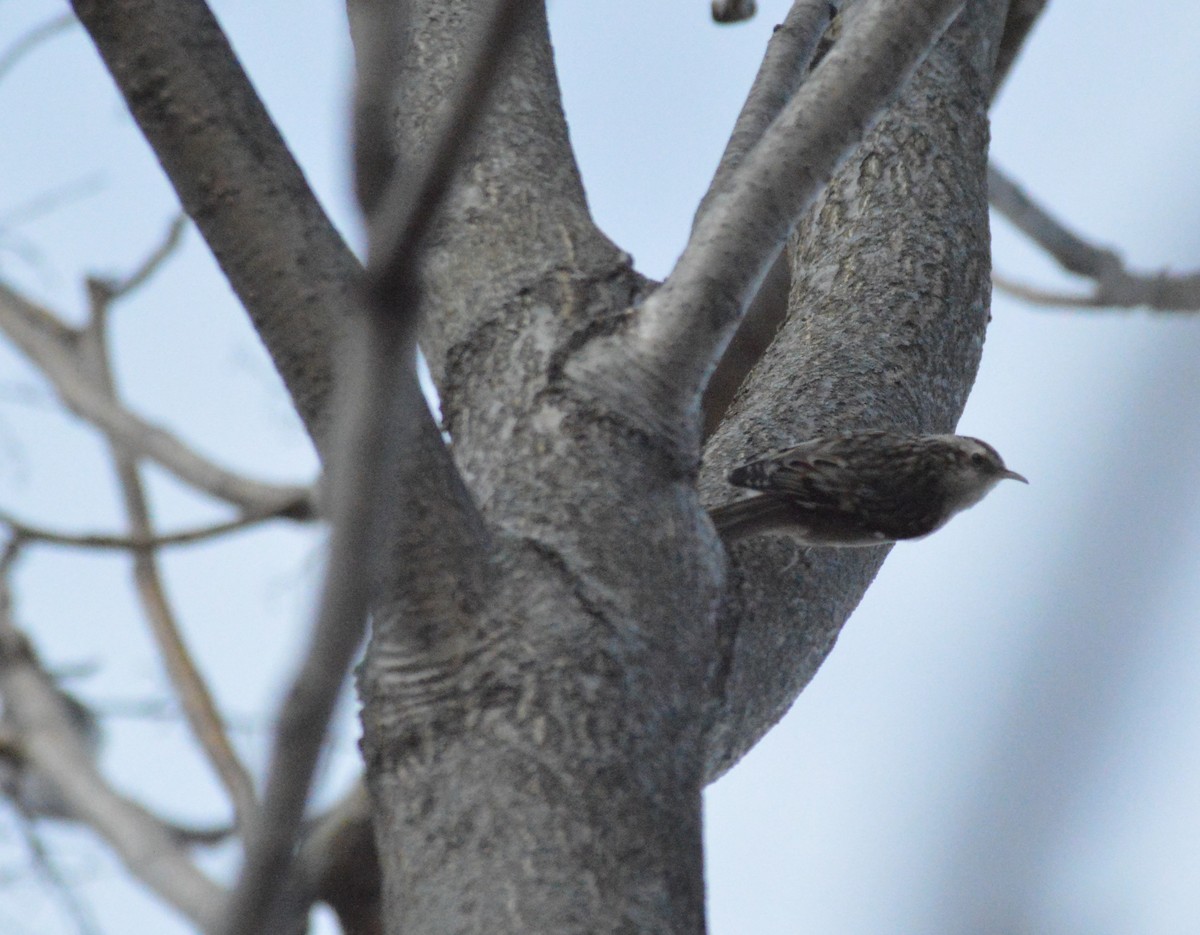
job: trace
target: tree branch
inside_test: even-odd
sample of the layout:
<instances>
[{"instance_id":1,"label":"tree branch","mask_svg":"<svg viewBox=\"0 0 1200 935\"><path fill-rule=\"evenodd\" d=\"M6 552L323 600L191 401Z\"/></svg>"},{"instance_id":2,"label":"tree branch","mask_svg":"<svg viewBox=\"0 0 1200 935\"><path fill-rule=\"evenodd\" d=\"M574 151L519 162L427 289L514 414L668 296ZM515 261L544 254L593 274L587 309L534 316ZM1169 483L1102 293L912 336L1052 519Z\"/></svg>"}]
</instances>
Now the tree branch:
<instances>
[{"instance_id":1,"label":"tree branch","mask_svg":"<svg viewBox=\"0 0 1200 935\"><path fill-rule=\"evenodd\" d=\"M336 354L354 303L351 293L360 266L328 220L203 0L73 0L74 11L90 34L138 124L176 190L184 209L194 220L262 338L304 422L319 448L326 442Z\"/></svg>"},{"instance_id":2,"label":"tree branch","mask_svg":"<svg viewBox=\"0 0 1200 935\"><path fill-rule=\"evenodd\" d=\"M67 533L23 521L0 508L0 522L23 540L61 546L100 550L147 551L174 546L195 544L242 530L276 519L303 521L315 519L316 514L312 497L307 501L267 512L245 514L226 521L160 534L147 538L99 533Z\"/></svg>"},{"instance_id":3,"label":"tree branch","mask_svg":"<svg viewBox=\"0 0 1200 935\"><path fill-rule=\"evenodd\" d=\"M230 795L239 827L248 827L258 809L251 778L231 745L215 703L183 639L162 582L155 553L145 548L133 551L134 582L169 678L177 693L188 725ZM158 247L131 275L112 283L89 279L90 318L78 341L77 357L83 371L92 375L96 394L115 410L120 408L107 345L106 326L111 305L145 282L167 257L171 240L178 237L174 227L164 246ZM138 456L110 437L108 442L130 525L131 538L145 540L156 538L138 463Z\"/></svg>"},{"instance_id":4,"label":"tree branch","mask_svg":"<svg viewBox=\"0 0 1200 935\"><path fill-rule=\"evenodd\" d=\"M1067 228L1033 200L993 163L988 168L989 196L992 206L1055 259L1066 271L1091 279L1094 284L1091 295L1072 295L1040 290L1001 276L993 276L994 283L1016 297L1035 304L1093 308L1130 308L1142 306L1158 311L1190 312L1200 310L1200 273L1143 275L1130 272L1116 252L1092 245Z\"/></svg>"},{"instance_id":5,"label":"tree branch","mask_svg":"<svg viewBox=\"0 0 1200 935\"><path fill-rule=\"evenodd\" d=\"M113 401L97 384L96 375L80 360L81 333L63 324L56 316L17 293L0 281L0 328L20 351L42 372L69 411L102 431L111 442L132 453L154 461L187 484L234 505L247 512L280 511L307 498L306 488L262 483L227 470L201 456L168 431L145 420Z\"/></svg>"},{"instance_id":6,"label":"tree branch","mask_svg":"<svg viewBox=\"0 0 1200 935\"><path fill-rule=\"evenodd\" d=\"M55 894L80 935L101 935L101 931L96 923L88 906L80 899L79 895L62 873L30 817L22 814L19 818L20 829L34 863L50 888Z\"/></svg>"},{"instance_id":7,"label":"tree branch","mask_svg":"<svg viewBox=\"0 0 1200 935\"><path fill-rule=\"evenodd\" d=\"M962 3L957 0L867 0L859 11L852 7L844 33L735 172L728 188L700 218L683 253L666 282L643 304L634 329L634 349L651 375L670 375L667 391L675 400L668 412L688 411L694 404L749 303L792 228L892 99L904 88L907 79Z\"/></svg>"},{"instance_id":8,"label":"tree branch","mask_svg":"<svg viewBox=\"0 0 1200 935\"><path fill-rule=\"evenodd\" d=\"M717 196L728 191L736 171L760 140L767 129L793 97L807 75L821 39L831 22L837 6L826 0L796 0L782 23L775 28L751 88L739 114L712 181L696 212L696 224Z\"/></svg>"},{"instance_id":9,"label":"tree branch","mask_svg":"<svg viewBox=\"0 0 1200 935\"><path fill-rule=\"evenodd\" d=\"M168 225L161 241L143 260L140 265L124 277L110 281L103 280L110 300L121 298L135 291L156 274L180 246L189 220L185 214L177 214Z\"/></svg>"},{"instance_id":10,"label":"tree branch","mask_svg":"<svg viewBox=\"0 0 1200 935\"><path fill-rule=\"evenodd\" d=\"M6 574L0 571L0 694L3 698L6 721L14 726L24 766L50 781L69 808L73 818L89 826L112 847L129 871L198 926L207 926L215 917L223 897L219 888L196 869L170 828L137 804L115 792L97 771L92 755L72 723L61 696L49 675L40 667L28 639L17 630L11 618L11 607ZM15 553L10 548L2 565L7 566Z\"/></svg>"},{"instance_id":11,"label":"tree branch","mask_svg":"<svg viewBox=\"0 0 1200 935\"><path fill-rule=\"evenodd\" d=\"M836 9L828 0L797 0L781 25L777 26L709 188L697 211L697 219L713 202L717 194L725 192L736 169L800 86ZM747 374L765 351L786 316L790 278L785 259L781 256L772 264L703 392L702 407L704 421L703 438L712 435ZM714 18L719 18L714 4Z\"/></svg>"}]
</instances>

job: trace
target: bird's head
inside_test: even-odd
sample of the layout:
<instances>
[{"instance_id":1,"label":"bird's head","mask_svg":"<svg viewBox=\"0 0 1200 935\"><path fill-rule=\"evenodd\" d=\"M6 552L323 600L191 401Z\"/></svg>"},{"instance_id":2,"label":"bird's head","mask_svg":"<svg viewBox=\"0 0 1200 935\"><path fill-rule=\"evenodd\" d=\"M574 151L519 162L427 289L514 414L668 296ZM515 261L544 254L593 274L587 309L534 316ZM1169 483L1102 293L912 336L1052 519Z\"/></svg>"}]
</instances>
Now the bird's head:
<instances>
[{"instance_id":1,"label":"bird's head","mask_svg":"<svg viewBox=\"0 0 1200 935\"><path fill-rule=\"evenodd\" d=\"M949 462L944 478L948 498L956 512L979 502L1001 479L1013 479L1028 484L1024 476L1007 468L998 452L984 441L970 437L949 435L939 438L945 444Z\"/></svg>"}]
</instances>

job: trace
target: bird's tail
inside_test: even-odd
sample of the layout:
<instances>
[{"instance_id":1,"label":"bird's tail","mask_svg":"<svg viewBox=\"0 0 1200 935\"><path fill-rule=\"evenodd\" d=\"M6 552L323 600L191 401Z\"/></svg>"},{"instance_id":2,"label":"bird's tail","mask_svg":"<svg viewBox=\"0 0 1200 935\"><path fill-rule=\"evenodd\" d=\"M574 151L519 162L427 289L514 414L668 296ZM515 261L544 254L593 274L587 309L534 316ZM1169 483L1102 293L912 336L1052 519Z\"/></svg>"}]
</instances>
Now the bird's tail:
<instances>
[{"instance_id":1,"label":"bird's tail","mask_svg":"<svg viewBox=\"0 0 1200 935\"><path fill-rule=\"evenodd\" d=\"M722 506L711 509L709 513L719 536L727 543L752 535L778 528L786 519L786 506L777 498L761 494L738 500Z\"/></svg>"}]
</instances>

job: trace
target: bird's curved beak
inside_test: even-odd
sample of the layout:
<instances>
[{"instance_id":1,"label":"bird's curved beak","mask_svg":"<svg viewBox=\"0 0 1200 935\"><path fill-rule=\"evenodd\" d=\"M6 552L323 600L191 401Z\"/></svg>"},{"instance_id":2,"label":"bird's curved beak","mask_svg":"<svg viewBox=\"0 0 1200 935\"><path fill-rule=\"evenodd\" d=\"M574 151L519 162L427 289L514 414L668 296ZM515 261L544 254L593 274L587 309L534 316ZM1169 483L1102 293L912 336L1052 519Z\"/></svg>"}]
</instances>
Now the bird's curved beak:
<instances>
[{"instance_id":1,"label":"bird's curved beak","mask_svg":"<svg viewBox=\"0 0 1200 935\"><path fill-rule=\"evenodd\" d=\"M1012 479L1029 485L1029 481L1022 475L1007 468L1000 473L1001 478L1006 479Z\"/></svg>"}]
</instances>

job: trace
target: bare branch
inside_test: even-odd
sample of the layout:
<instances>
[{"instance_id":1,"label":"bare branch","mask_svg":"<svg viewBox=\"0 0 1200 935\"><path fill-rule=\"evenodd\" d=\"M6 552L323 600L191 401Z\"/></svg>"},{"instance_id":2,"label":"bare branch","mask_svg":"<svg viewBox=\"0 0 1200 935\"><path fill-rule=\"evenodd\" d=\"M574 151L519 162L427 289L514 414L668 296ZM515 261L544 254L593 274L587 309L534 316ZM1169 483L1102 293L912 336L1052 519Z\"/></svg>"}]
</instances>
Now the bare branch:
<instances>
[{"instance_id":1,"label":"bare branch","mask_svg":"<svg viewBox=\"0 0 1200 935\"><path fill-rule=\"evenodd\" d=\"M91 753L71 723L70 715L51 677L39 665L29 641L12 623L6 572L17 552L11 545L0 562L0 688L6 720L15 727L22 763L52 783L76 820L89 826L113 848L132 874L199 926L207 926L215 917L221 902L221 889L197 870L169 827L135 803L115 792L98 772Z\"/></svg>"},{"instance_id":2,"label":"bare branch","mask_svg":"<svg viewBox=\"0 0 1200 935\"><path fill-rule=\"evenodd\" d=\"M101 931L97 925L89 908L81 899L79 895L63 875L33 822L28 816L21 815L19 822L20 829L34 863L48 886L53 892L81 935L100 935Z\"/></svg>"},{"instance_id":3,"label":"bare branch","mask_svg":"<svg viewBox=\"0 0 1200 935\"><path fill-rule=\"evenodd\" d=\"M746 100L740 112L713 179L697 210L697 221L717 195L727 191L735 171L799 88L808 72L822 36L828 28L837 7L828 0L795 0L782 24L775 29Z\"/></svg>"},{"instance_id":4,"label":"bare branch","mask_svg":"<svg viewBox=\"0 0 1200 935\"><path fill-rule=\"evenodd\" d=\"M287 503L296 503L306 497L305 488L262 483L223 468L195 452L169 431L144 420L99 390L94 374L80 362L80 333L62 323L57 317L0 282L0 330L45 375L66 407L73 413L105 433L113 444L157 463L184 482L251 513L283 509Z\"/></svg>"},{"instance_id":5,"label":"bare branch","mask_svg":"<svg viewBox=\"0 0 1200 935\"><path fill-rule=\"evenodd\" d=\"M169 224L161 241L134 271L119 280L103 282L110 301L126 297L138 289L157 273L179 247L189 219L185 214L179 213Z\"/></svg>"},{"instance_id":6,"label":"bare branch","mask_svg":"<svg viewBox=\"0 0 1200 935\"><path fill-rule=\"evenodd\" d=\"M779 253L790 231L891 100L902 91L910 75L962 4L957 0L869 0L850 10L843 35L749 153L731 180L727 191L699 219L688 244L666 283L643 304L636 322L631 351L647 375L638 389L656 398L666 422L683 422L698 398L753 295ZM607 392L622 392L611 384L611 352L599 346L572 371L587 383L600 382ZM671 432L670 424L655 427Z\"/></svg>"},{"instance_id":7,"label":"bare branch","mask_svg":"<svg viewBox=\"0 0 1200 935\"><path fill-rule=\"evenodd\" d=\"M103 186L103 177L99 172L76 179L37 193L25 201L9 207L0 216L0 232L6 232L10 229L33 221L77 200L81 200L100 191Z\"/></svg>"},{"instance_id":8,"label":"bare branch","mask_svg":"<svg viewBox=\"0 0 1200 935\"><path fill-rule=\"evenodd\" d=\"M277 519L304 521L316 519L314 500L310 498L279 509L256 513L248 513L226 521L160 534L145 538L99 533L69 533L51 529L26 522L0 508L0 523L25 540L53 545L102 550L143 551L198 543L256 526Z\"/></svg>"},{"instance_id":9,"label":"bare branch","mask_svg":"<svg viewBox=\"0 0 1200 935\"><path fill-rule=\"evenodd\" d=\"M803 82L837 5L824 0L796 0L783 23L776 28L710 186L697 211L698 219L720 194L727 190L734 172ZM780 256L770 268L707 386L702 401L705 439L712 434L749 371L766 350L787 313L790 277L785 260ZM714 19L719 17L714 3Z\"/></svg>"},{"instance_id":10,"label":"bare branch","mask_svg":"<svg viewBox=\"0 0 1200 935\"><path fill-rule=\"evenodd\" d=\"M993 276L995 284L1019 298L1035 304L1087 308L1122 308L1145 307L1158 311L1190 312L1200 310L1200 273L1172 274L1165 272L1146 275L1129 272L1117 252L1092 245L1070 230L1035 202L993 163L988 168L989 199L992 206L1053 257L1066 271L1091 279L1094 285L1091 295L1072 295L1037 289L1002 276Z\"/></svg>"},{"instance_id":11,"label":"bare branch","mask_svg":"<svg viewBox=\"0 0 1200 935\"><path fill-rule=\"evenodd\" d=\"M27 55L47 40L65 31L75 23L75 17L68 13L59 15L32 29L0 54L0 81L4 80L9 72Z\"/></svg>"},{"instance_id":12,"label":"bare branch","mask_svg":"<svg viewBox=\"0 0 1200 935\"><path fill-rule=\"evenodd\" d=\"M181 635L161 579L154 551L141 549L133 551L134 581L170 680L176 690L189 727L230 795L240 827L248 826L257 810L252 780L232 747L216 705ZM99 287L96 280L90 280L91 316L87 327L80 334L76 354L82 370L92 375L94 394L115 409L121 409L111 368L104 326L111 304L143 281L160 265L177 235L173 228L163 245L158 246L133 274L122 279L112 289ZM108 442L130 525L132 539L154 539L155 535L136 454L110 437Z\"/></svg>"},{"instance_id":13,"label":"bare branch","mask_svg":"<svg viewBox=\"0 0 1200 935\"><path fill-rule=\"evenodd\" d=\"M139 550L134 555L134 572L135 584L169 677L178 695L187 723L231 797L239 826L244 827L251 821L257 807L252 780L231 744L216 705L183 639L163 585L153 553ZM121 470L123 486L132 511L139 505L144 505L144 494L139 483L133 485L131 475ZM135 521L134 530L149 536L148 525Z\"/></svg>"},{"instance_id":14,"label":"bare branch","mask_svg":"<svg viewBox=\"0 0 1200 935\"><path fill-rule=\"evenodd\" d=\"M325 214L203 0L71 0L75 9L179 196L250 315L318 448L325 443L336 356L353 303L351 290L361 268ZM222 167L215 179L211 168Z\"/></svg>"}]
</instances>

